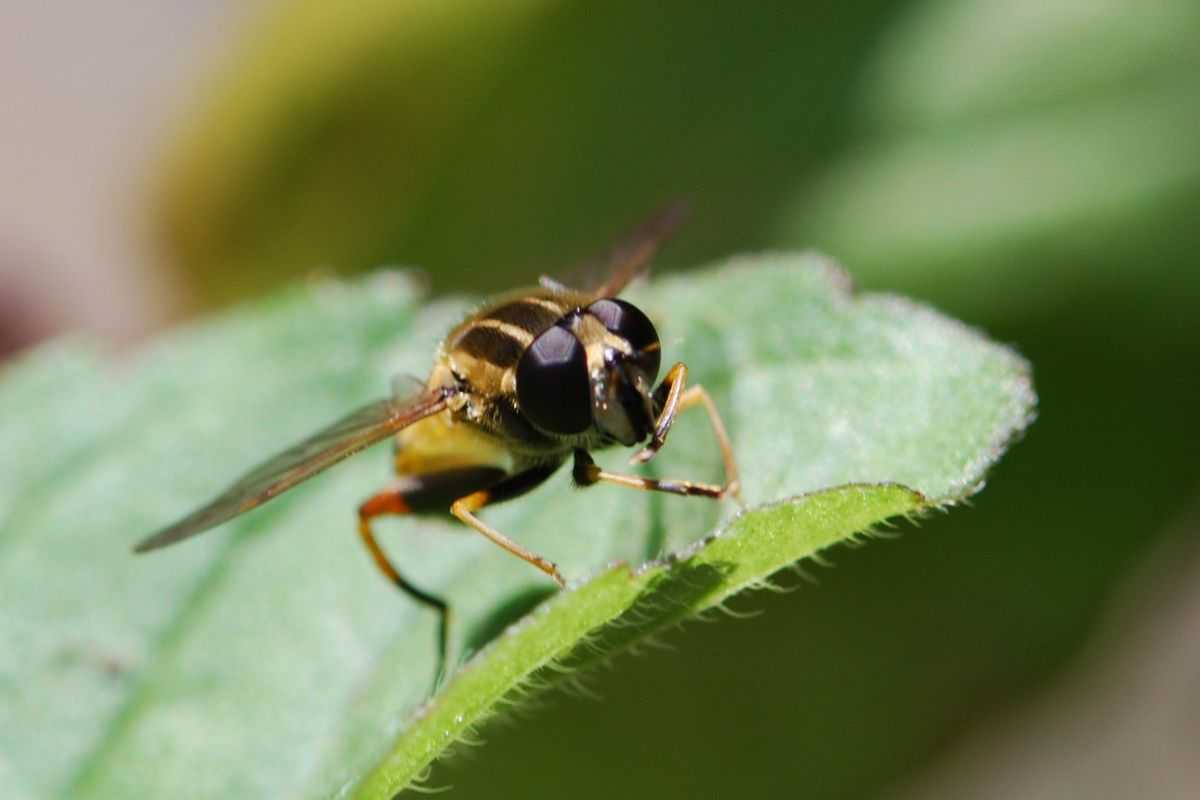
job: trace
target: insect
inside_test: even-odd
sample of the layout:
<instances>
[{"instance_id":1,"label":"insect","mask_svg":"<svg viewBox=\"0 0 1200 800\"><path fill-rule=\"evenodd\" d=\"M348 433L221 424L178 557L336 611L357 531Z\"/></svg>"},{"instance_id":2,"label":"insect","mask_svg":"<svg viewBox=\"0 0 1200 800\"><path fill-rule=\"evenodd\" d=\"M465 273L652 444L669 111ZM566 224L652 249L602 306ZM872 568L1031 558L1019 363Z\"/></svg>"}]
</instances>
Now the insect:
<instances>
[{"instance_id":1,"label":"insect","mask_svg":"<svg viewBox=\"0 0 1200 800\"><path fill-rule=\"evenodd\" d=\"M508 552L541 570L562 587L566 583L555 564L485 523L477 514L485 507L523 495L545 481L569 459L573 461L573 480L582 487L605 482L636 489L715 498L740 497L738 473L730 441L714 402L700 385L687 386L687 365L675 362L655 389L661 362L661 344L654 326L643 312L617 295L646 268L662 240L676 228L683 212L675 205L649 219L609 255L608 278L591 290L574 290L543 276L538 287L503 294L482 306L449 332L439 349L429 378L415 393L374 401L249 471L209 503L135 545L135 552L146 552L179 542L253 509L360 450L394 436L394 468L398 479L363 502L358 510L358 533L379 570L398 588L439 614L439 673L447 653L449 606L443 599L419 587L394 566L377 541L371 522L383 515L449 513ZM645 444L630 461L643 464L662 448L678 412L697 405L705 408L724 461L725 482L721 486L684 480L662 480L605 471L588 454L598 449Z\"/></svg>"}]
</instances>

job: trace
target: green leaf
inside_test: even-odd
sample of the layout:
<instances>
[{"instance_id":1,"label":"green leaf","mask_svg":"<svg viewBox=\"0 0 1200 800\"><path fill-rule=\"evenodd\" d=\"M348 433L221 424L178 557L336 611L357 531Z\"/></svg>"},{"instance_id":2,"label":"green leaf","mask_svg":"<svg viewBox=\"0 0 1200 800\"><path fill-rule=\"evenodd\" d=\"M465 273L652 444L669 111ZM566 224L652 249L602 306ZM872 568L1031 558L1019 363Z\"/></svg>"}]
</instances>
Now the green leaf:
<instances>
[{"instance_id":1,"label":"green leaf","mask_svg":"<svg viewBox=\"0 0 1200 800\"><path fill-rule=\"evenodd\" d=\"M1190 0L1150 0L1135 7L1115 0L1087 4L1033 0L996 4L959 0L932 0L914 6L902 23L891 28L864 67L856 110L860 128L840 157L830 159L821 176L797 183L793 202L777 212L773 242L818 246L848 261L865 284L898 287L992 320L1034 312L1058 314L1063 304L1108 299L1107 308L1164 306L1191 310L1200 291L1192 256L1200 239L1189 223L1200 206L1200 149L1192 145L1200 120L1200 6ZM1156 277L1145 280L1146 254L1152 252Z\"/></svg>"},{"instance_id":2,"label":"green leaf","mask_svg":"<svg viewBox=\"0 0 1200 800\"><path fill-rule=\"evenodd\" d=\"M762 581L778 570L893 517L913 515L961 499L980 487L984 472L1029 420L1034 400L1025 362L962 325L896 297L850 295L845 274L815 256L774 255L734 260L719 269L641 287L630 295L658 321L668 356L685 360L721 408L739 455L749 508L600 487L574 492L564 472L532 496L485 512L489 522L560 564L573 586L555 597L541 574L449 521L400 519L379 526L387 548L415 581L450 598L455 610L453 651L469 661L426 703L435 660L435 620L379 578L353 535L354 507L387 478L387 448L376 448L216 532L153 556L133 557L128 545L215 491L254 460L386 389L390 373L426 371L439 336L465 311L463 302L423 304L406 276L384 272L352 284L310 284L162 340L129 363L108 363L67 342L10 367L0 385L0 584L6 593L0 616L0 767L9 797L389 796L420 775L447 746L467 736L500 701L554 663L579 668ZM703 413L684 414L652 470L661 476L720 480L720 461ZM620 469L628 453L599 454L602 465Z\"/></svg>"}]
</instances>

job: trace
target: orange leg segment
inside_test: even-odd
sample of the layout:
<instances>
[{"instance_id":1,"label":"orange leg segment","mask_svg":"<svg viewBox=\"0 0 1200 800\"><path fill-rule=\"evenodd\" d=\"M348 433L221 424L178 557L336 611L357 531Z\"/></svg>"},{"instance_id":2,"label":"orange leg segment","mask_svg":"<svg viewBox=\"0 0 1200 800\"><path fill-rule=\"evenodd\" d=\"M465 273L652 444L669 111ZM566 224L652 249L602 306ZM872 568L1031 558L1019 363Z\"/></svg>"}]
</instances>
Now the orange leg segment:
<instances>
[{"instance_id":1,"label":"orange leg segment","mask_svg":"<svg viewBox=\"0 0 1200 800\"><path fill-rule=\"evenodd\" d=\"M420 603L436 611L439 616L438 636L439 642L437 669L435 673L435 687L446 669L449 643L450 607L444 600L417 587L401 575L383 551L375 537L371 524L373 518L384 515L400 515L410 513L410 508L401 489L389 488L379 491L359 507L359 529L360 537L378 568L394 585Z\"/></svg>"}]
</instances>

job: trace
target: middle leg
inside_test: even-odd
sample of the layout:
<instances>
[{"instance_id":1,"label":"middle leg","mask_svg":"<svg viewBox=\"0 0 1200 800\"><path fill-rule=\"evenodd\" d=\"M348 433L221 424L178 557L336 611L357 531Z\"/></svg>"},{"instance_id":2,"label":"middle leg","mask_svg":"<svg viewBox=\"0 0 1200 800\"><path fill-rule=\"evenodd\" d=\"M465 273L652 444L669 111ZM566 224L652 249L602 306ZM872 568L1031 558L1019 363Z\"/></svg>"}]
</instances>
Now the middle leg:
<instances>
[{"instance_id":1,"label":"middle leg","mask_svg":"<svg viewBox=\"0 0 1200 800\"><path fill-rule=\"evenodd\" d=\"M585 450L576 450L574 455L573 478L579 486L589 486L602 481L645 491L657 491L680 495L709 497L715 499L721 499L728 493L729 488L706 483L683 480L663 480L609 472L600 468Z\"/></svg>"},{"instance_id":2,"label":"middle leg","mask_svg":"<svg viewBox=\"0 0 1200 800\"><path fill-rule=\"evenodd\" d=\"M493 504L522 495L539 485L557 470L560 464L556 463L533 468L512 476L487 489L482 489L460 498L451 505L450 510L455 517L510 553L529 563L548 575L562 588L567 584L555 564L522 546L485 523L475 513L489 504Z\"/></svg>"}]
</instances>

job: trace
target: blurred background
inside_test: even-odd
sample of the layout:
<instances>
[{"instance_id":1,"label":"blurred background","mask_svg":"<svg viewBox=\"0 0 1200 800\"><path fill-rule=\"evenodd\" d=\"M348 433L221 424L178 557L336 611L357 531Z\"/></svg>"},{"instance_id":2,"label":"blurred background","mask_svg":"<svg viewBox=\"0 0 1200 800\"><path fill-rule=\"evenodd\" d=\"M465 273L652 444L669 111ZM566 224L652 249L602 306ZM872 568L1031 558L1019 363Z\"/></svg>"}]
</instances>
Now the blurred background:
<instances>
[{"instance_id":1,"label":"blurred background","mask_svg":"<svg viewBox=\"0 0 1200 800\"><path fill-rule=\"evenodd\" d=\"M491 291L583 261L648 210L680 194L692 198L692 221L661 258L662 269L686 269L747 249L818 248L843 261L863 288L912 294L1016 347L1034 363L1041 417L971 505L861 549L840 549L791 594L739 597L733 608L761 614L666 635L670 649L625 657L587 682L600 701L554 693L514 724L489 726L486 744L436 768L432 781L466 797L1195 797L1200 791L1200 263L1200 5L1193 0L871 0L867 2L730 4L449 0L339 4L302 0L66 6L9 0L0 15L0 352L9 356L53 334L83 331L120 353L167 325L317 272L347 274L384 265L420 265L435 291Z\"/></svg>"}]
</instances>

